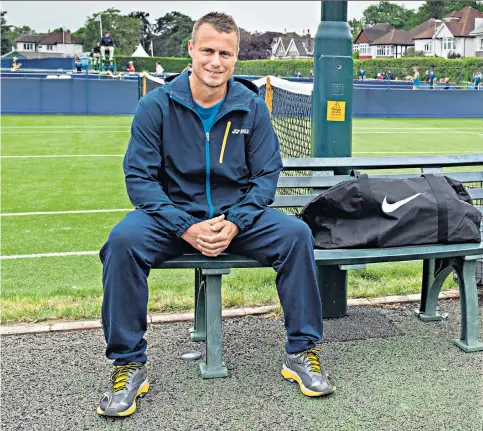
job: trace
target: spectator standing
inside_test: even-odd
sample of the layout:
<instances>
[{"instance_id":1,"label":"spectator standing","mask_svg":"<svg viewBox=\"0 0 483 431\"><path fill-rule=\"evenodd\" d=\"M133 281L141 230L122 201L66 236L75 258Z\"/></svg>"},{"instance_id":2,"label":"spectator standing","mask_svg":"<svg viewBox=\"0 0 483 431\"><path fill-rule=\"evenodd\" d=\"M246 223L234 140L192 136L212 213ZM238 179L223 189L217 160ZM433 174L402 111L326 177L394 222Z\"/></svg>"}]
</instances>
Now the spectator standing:
<instances>
[{"instance_id":1,"label":"spectator standing","mask_svg":"<svg viewBox=\"0 0 483 431\"><path fill-rule=\"evenodd\" d=\"M160 61L156 61L156 74L162 74L164 70L160 63Z\"/></svg>"},{"instance_id":2,"label":"spectator standing","mask_svg":"<svg viewBox=\"0 0 483 431\"><path fill-rule=\"evenodd\" d=\"M133 62L134 61L129 61L128 69L127 69L129 73L133 73L135 72L135 68Z\"/></svg>"},{"instance_id":3,"label":"spectator standing","mask_svg":"<svg viewBox=\"0 0 483 431\"><path fill-rule=\"evenodd\" d=\"M474 73L474 85L475 90L479 90L482 86L482 73L479 71L478 71Z\"/></svg>"},{"instance_id":4,"label":"spectator standing","mask_svg":"<svg viewBox=\"0 0 483 431\"><path fill-rule=\"evenodd\" d=\"M364 68L362 66L360 73L360 77L362 81L365 81L365 76L366 76Z\"/></svg>"},{"instance_id":5,"label":"spectator standing","mask_svg":"<svg viewBox=\"0 0 483 431\"><path fill-rule=\"evenodd\" d=\"M434 69L430 69L429 80L431 90L435 88L436 77L436 73L435 75Z\"/></svg>"},{"instance_id":6,"label":"spectator standing","mask_svg":"<svg viewBox=\"0 0 483 431\"><path fill-rule=\"evenodd\" d=\"M414 74L413 79L413 90L419 90L420 88L420 73L418 69L419 68L414 67L413 70Z\"/></svg>"}]
</instances>

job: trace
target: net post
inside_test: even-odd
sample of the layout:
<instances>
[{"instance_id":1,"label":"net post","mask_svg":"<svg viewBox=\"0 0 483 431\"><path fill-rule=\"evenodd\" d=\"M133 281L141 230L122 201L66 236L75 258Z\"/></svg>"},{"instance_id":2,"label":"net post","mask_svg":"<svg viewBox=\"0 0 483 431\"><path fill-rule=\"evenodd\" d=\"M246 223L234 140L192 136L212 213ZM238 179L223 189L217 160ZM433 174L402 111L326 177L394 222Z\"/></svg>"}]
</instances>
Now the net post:
<instances>
[{"instance_id":1,"label":"net post","mask_svg":"<svg viewBox=\"0 0 483 431\"><path fill-rule=\"evenodd\" d=\"M318 27L315 39L314 56L314 86L313 90L311 128L312 157L351 157L352 121L353 61L352 56L352 37L347 20L347 1L335 1L321 0L321 21ZM347 271L342 271L336 266L318 266L317 271L317 277L322 303L323 314L324 318L333 317L340 317L347 314ZM346 171L334 170L334 174L346 174Z\"/></svg>"},{"instance_id":2,"label":"net post","mask_svg":"<svg viewBox=\"0 0 483 431\"><path fill-rule=\"evenodd\" d=\"M265 102L271 115L272 114L273 100L273 90L272 86L270 82L270 77L266 76L266 87L265 98Z\"/></svg>"},{"instance_id":3,"label":"net post","mask_svg":"<svg viewBox=\"0 0 483 431\"><path fill-rule=\"evenodd\" d=\"M144 74L143 77L143 96L145 96L147 92L147 81L146 74Z\"/></svg>"}]
</instances>

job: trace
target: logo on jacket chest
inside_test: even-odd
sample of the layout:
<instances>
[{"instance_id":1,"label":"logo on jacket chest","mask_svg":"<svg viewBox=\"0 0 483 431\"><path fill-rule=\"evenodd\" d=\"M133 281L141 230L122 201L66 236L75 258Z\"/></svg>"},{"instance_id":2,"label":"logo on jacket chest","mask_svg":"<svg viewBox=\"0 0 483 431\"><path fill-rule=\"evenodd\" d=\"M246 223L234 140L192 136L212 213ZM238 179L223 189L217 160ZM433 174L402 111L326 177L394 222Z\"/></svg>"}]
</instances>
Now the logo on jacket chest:
<instances>
[{"instance_id":1,"label":"logo on jacket chest","mask_svg":"<svg viewBox=\"0 0 483 431\"><path fill-rule=\"evenodd\" d=\"M250 129L233 129L232 132L232 134L238 135L239 134L248 134L250 133Z\"/></svg>"}]
</instances>

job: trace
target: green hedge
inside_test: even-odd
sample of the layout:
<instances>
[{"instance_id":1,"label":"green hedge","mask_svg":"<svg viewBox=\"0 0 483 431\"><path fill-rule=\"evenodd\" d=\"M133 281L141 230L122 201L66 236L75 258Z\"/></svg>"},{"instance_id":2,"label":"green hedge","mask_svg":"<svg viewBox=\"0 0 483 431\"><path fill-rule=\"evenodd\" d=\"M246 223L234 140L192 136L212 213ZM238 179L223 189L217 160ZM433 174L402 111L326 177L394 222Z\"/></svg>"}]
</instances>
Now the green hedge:
<instances>
[{"instance_id":1,"label":"green hedge","mask_svg":"<svg viewBox=\"0 0 483 431\"><path fill-rule=\"evenodd\" d=\"M429 57L424 58L418 57L412 58L384 59L354 60L354 76L356 79L362 66L366 73L366 77L373 78L380 72L391 70L394 75L400 79L404 79L408 75L413 75L412 71L413 67L418 67L422 78L425 74L425 71L432 67L436 73L437 79L448 77L451 82L461 82L472 81L473 73L477 70L483 70L483 59L474 57L457 59L449 59Z\"/></svg>"},{"instance_id":2,"label":"green hedge","mask_svg":"<svg viewBox=\"0 0 483 431\"><path fill-rule=\"evenodd\" d=\"M160 63L163 68L165 73L179 73L186 67L188 63L191 63L191 58L154 57L140 57L120 56L116 57L118 71L126 71L128 66L129 61L133 61L136 71L141 72L146 71L154 73L156 69L156 61L160 61Z\"/></svg>"},{"instance_id":3,"label":"green hedge","mask_svg":"<svg viewBox=\"0 0 483 431\"><path fill-rule=\"evenodd\" d=\"M391 70L398 79L403 79L408 75L413 75L412 68L418 67L422 76L424 76L425 71L431 67L435 70L438 79L448 77L453 82L459 82L472 81L473 73L477 70L483 70L483 59L477 58L448 59L429 57L423 58L417 57L413 58L354 60L354 78L358 78L360 69L364 67L367 78L373 78L380 72ZM235 74L262 76L271 75L285 77L291 77L299 71L303 77L308 77L310 72L313 68L313 60L259 60L237 61ZM126 71L129 60L133 60L137 72L145 71L154 72L156 68L156 60L160 62L166 73L179 73L191 62L190 58L151 57L143 58L134 58L127 56L117 56L117 70Z\"/></svg>"}]
</instances>

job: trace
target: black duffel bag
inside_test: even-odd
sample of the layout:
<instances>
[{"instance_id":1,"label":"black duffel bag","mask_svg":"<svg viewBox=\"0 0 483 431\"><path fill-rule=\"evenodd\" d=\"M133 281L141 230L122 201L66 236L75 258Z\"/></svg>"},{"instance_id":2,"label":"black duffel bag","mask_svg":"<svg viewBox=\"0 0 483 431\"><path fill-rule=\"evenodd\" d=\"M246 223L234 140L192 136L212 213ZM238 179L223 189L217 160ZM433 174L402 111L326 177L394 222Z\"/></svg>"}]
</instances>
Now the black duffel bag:
<instances>
[{"instance_id":1,"label":"black duffel bag","mask_svg":"<svg viewBox=\"0 0 483 431\"><path fill-rule=\"evenodd\" d=\"M406 179L372 178L354 171L355 178L335 186L323 192L304 207L298 217L306 222L311 228L315 241L315 247L321 249L352 248L370 248L430 244L472 243L481 242L480 229L481 213L473 206L468 192L460 182L445 176L435 176L431 174L424 174L419 177Z\"/></svg>"}]
</instances>

